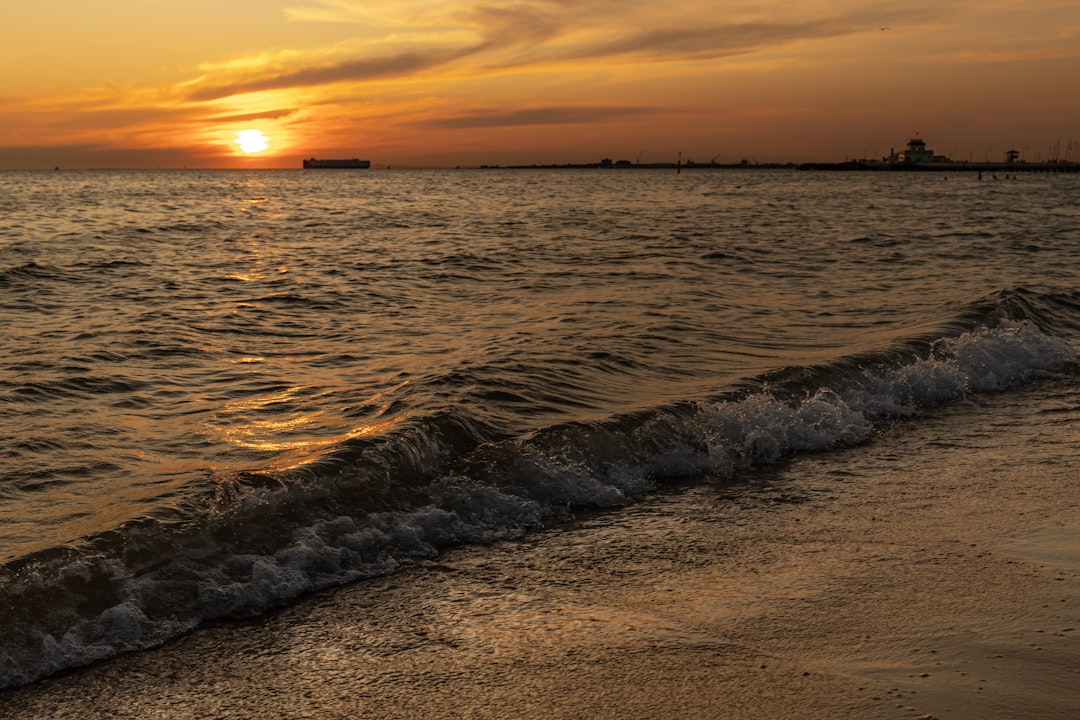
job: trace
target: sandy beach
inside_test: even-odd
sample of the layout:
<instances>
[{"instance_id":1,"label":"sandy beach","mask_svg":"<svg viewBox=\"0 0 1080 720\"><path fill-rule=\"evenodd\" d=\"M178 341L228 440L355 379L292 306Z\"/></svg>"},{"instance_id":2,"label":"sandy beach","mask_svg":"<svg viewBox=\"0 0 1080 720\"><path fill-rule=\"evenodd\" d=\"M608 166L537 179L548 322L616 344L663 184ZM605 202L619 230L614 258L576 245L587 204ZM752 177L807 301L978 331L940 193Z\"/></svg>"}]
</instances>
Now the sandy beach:
<instances>
[{"instance_id":1,"label":"sandy beach","mask_svg":"<svg viewBox=\"0 0 1080 720\"><path fill-rule=\"evenodd\" d=\"M316 596L265 619L211 626L158 649L131 655L0 695L0 717L31 718L911 718L1076 718L1080 712L1080 408L1075 390L1050 393L1034 388L936 412L916 423L899 423L865 446L809 456L723 484L705 483L664 491L643 505L584 517L573 525L490 546L454 549L436 561Z\"/></svg>"}]
</instances>

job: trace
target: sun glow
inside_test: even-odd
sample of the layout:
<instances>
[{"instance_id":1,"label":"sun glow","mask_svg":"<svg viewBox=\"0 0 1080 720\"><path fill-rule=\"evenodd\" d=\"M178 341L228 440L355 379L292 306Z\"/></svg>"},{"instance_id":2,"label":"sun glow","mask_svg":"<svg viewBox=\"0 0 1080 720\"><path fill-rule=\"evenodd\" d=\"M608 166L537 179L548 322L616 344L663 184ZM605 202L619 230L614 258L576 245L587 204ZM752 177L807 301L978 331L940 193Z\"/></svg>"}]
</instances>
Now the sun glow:
<instances>
[{"instance_id":1,"label":"sun glow","mask_svg":"<svg viewBox=\"0 0 1080 720\"><path fill-rule=\"evenodd\" d=\"M236 133L236 138L235 142L245 154L258 153L268 148L270 139L258 130L244 130Z\"/></svg>"}]
</instances>

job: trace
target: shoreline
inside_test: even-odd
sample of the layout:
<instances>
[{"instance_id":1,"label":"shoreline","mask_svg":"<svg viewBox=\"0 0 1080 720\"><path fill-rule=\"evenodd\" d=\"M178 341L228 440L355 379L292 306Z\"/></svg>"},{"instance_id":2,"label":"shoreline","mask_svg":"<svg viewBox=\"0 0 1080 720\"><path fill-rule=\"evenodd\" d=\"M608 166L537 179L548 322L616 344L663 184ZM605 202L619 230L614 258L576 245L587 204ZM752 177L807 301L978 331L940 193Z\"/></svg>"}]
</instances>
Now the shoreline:
<instances>
[{"instance_id":1,"label":"shoreline","mask_svg":"<svg viewBox=\"0 0 1080 720\"><path fill-rule=\"evenodd\" d=\"M1080 704L1080 492L1071 474L1080 459L1074 429L1080 425L1080 390L1059 383L1063 397L1043 398L1044 383L898 423L867 445L797 458L728 483L669 488L637 506L585 516L573 524L488 546L457 548L399 573L317 594L292 607L252 621L214 624L159 648L126 656L0 694L0 717L25 718L586 718L1071 718Z\"/></svg>"}]
</instances>

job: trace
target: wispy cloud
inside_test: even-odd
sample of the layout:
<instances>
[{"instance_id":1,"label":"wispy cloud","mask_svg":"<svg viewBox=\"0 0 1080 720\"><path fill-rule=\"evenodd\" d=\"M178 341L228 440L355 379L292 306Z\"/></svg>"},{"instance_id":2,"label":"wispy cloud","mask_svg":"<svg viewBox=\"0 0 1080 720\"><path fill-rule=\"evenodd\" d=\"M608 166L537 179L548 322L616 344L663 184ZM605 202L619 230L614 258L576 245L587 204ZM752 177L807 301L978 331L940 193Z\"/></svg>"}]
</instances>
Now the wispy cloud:
<instances>
[{"instance_id":1,"label":"wispy cloud","mask_svg":"<svg viewBox=\"0 0 1080 720\"><path fill-rule=\"evenodd\" d=\"M273 70L266 72L245 72L235 78L211 76L195 81L185 97L193 101L210 101L241 94L304 87L318 86L342 82L359 82L403 76L440 67L469 54L472 50L437 50L427 51L407 51L399 54L376 57L363 57L338 62L307 66L285 71Z\"/></svg>"},{"instance_id":2,"label":"wispy cloud","mask_svg":"<svg viewBox=\"0 0 1080 720\"><path fill-rule=\"evenodd\" d=\"M283 108L269 111L250 113L218 115L200 118L200 122L211 123L246 123L261 120L276 120L288 118L293 116L301 111L297 108Z\"/></svg>"},{"instance_id":3,"label":"wispy cloud","mask_svg":"<svg viewBox=\"0 0 1080 720\"><path fill-rule=\"evenodd\" d=\"M431 119L415 123L424 127L446 129L510 127L576 124L607 121L640 116L656 112L655 108L647 107L635 107L585 106L563 107L552 106L509 111L487 110L479 110L451 117Z\"/></svg>"},{"instance_id":4,"label":"wispy cloud","mask_svg":"<svg viewBox=\"0 0 1080 720\"><path fill-rule=\"evenodd\" d=\"M863 29L843 19L792 24L778 23L756 23L720 24L702 27L671 27L626 34L611 41L583 50L584 56L609 58L633 54L654 58L693 59L720 57L749 52L760 48L799 40L816 39L846 35Z\"/></svg>"},{"instance_id":5,"label":"wispy cloud","mask_svg":"<svg viewBox=\"0 0 1080 720\"><path fill-rule=\"evenodd\" d=\"M638 0L579 0L525 0L451 3L413 0L384 5L348 0L312 0L288 10L292 18L307 21L352 20L365 28L354 43L331 50L287 51L276 56L244 58L211 69L182 89L190 101L210 101L247 93L411 77L429 78L439 73L478 74L528 69L551 63L692 61L749 53L802 40L831 38L875 29L881 24L900 21L921 22L932 12L915 2L898 10L881 7L829 11L764 3L726 4L724 8L689 0L673 0L661 7Z\"/></svg>"}]
</instances>

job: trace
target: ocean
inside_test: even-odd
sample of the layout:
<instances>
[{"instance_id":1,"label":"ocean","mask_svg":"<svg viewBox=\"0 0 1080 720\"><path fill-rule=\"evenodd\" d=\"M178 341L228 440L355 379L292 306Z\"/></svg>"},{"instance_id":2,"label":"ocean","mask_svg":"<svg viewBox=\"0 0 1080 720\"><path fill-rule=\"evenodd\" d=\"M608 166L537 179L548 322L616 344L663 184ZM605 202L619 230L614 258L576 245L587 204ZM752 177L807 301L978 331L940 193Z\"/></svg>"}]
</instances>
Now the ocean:
<instances>
[{"instance_id":1,"label":"ocean","mask_svg":"<svg viewBox=\"0 0 1080 720\"><path fill-rule=\"evenodd\" d=\"M487 543L644 501L671 485L736 482L746 472L812 454L818 463L941 408L991 393L1010 393L1030 403L1074 403L1080 381L1080 176L1046 174L833 173L778 170L504 170L361 171L80 171L0 172L0 688L11 688L125 652L153 647L215 620L260 617L323 589L385 576L454 547Z\"/></svg>"}]
</instances>

